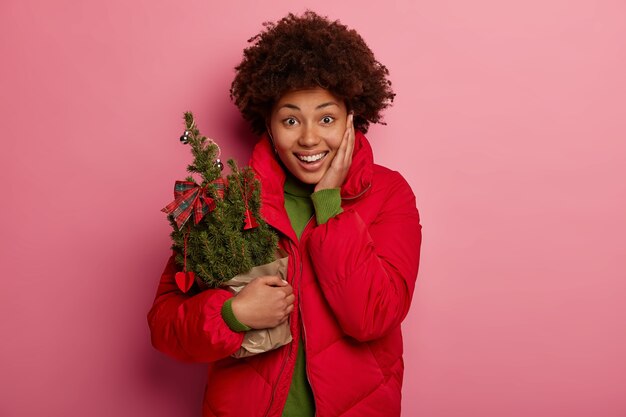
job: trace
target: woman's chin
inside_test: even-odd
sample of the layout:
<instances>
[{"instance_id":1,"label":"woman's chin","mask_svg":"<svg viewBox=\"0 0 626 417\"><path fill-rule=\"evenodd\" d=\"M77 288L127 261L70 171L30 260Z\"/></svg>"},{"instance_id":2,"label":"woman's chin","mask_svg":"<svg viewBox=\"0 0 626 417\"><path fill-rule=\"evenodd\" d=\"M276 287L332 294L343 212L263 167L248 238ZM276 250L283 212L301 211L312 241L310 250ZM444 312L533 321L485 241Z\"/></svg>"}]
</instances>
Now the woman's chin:
<instances>
[{"instance_id":1,"label":"woman's chin","mask_svg":"<svg viewBox=\"0 0 626 417\"><path fill-rule=\"evenodd\" d=\"M290 173L301 182L305 184L316 185L322 178L327 170L327 168L324 163L308 164L298 161L298 162L287 167Z\"/></svg>"},{"instance_id":2,"label":"woman's chin","mask_svg":"<svg viewBox=\"0 0 626 417\"><path fill-rule=\"evenodd\" d=\"M322 176L322 175L317 174L313 173L300 173L296 174L292 173L299 181L305 184L310 185L316 185L321 180Z\"/></svg>"}]
</instances>

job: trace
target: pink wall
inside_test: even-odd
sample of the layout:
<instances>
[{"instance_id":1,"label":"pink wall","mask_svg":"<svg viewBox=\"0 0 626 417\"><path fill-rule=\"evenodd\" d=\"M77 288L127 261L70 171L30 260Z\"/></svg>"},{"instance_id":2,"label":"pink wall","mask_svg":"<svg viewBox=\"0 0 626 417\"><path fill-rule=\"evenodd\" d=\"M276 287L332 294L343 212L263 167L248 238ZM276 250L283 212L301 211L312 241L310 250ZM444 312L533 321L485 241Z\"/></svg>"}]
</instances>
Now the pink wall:
<instances>
[{"instance_id":1,"label":"pink wall","mask_svg":"<svg viewBox=\"0 0 626 417\"><path fill-rule=\"evenodd\" d=\"M371 2L319 0L314 8L359 30L388 68L398 95L396 105L386 113L389 124L370 131L378 162L403 172L415 191L424 226L423 260L412 310L404 325L406 356L403 416L440 417L617 417L626 415L626 306L626 184L626 3L618 0L566 0L504 2L495 0L418 2L407 0ZM268 2L146 1L3 0L0 6L0 108L2 134L0 173L4 189L0 215L2 283L0 294L0 416L198 416L204 366L177 363L151 349L145 317L169 250L168 225L159 209L170 200L173 181L183 176L189 150L178 144L182 110L195 110L202 130L220 140L225 156L248 157L249 138L228 95L228 85L247 39L261 28L260 23L305 8L284 0Z\"/></svg>"}]
</instances>

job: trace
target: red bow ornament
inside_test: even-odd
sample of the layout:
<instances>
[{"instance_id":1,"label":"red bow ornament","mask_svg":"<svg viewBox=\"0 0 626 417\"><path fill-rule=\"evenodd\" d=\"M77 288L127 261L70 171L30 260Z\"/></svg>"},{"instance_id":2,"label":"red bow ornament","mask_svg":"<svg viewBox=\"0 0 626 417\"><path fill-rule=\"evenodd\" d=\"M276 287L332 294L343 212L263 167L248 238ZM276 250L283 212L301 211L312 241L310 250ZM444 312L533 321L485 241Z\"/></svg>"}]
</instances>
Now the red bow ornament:
<instances>
[{"instance_id":1,"label":"red bow ornament","mask_svg":"<svg viewBox=\"0 0 626 417\"><path fill-rule=\"evenodd\" d=\"M207 194L207 186L200 186L194 182L188 181L176 181L174 191L175 200L161 210L169 215L176 224L179 229L193 216L194 220L194 224L198 224L204 216L215 208L215 200ZM216 186L218 197L223 198L224 194L225 182L221 177L212 182Z\"/></svg>"}]
</instances>

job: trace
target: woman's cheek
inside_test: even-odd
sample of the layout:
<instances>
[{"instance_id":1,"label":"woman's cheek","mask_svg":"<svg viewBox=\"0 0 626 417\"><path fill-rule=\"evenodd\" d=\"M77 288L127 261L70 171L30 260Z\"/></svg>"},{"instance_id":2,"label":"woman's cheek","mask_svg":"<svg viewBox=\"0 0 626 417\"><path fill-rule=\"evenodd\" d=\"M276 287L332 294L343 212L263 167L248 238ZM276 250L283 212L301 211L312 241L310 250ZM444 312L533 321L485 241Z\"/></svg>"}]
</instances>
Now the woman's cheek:
<instances>
[{"instance_id":1,"label":"woman's cheek","mask_svg":"<svg viewBox=\"0 0 626 417\"><path fill-rule=\"evenodd\" d=\"M340 147L344 133L344 130L341 130L337 132L336 133L331 141L329 141L329 144L332 150L335 151Z\"/></svg>"}]
</instances>

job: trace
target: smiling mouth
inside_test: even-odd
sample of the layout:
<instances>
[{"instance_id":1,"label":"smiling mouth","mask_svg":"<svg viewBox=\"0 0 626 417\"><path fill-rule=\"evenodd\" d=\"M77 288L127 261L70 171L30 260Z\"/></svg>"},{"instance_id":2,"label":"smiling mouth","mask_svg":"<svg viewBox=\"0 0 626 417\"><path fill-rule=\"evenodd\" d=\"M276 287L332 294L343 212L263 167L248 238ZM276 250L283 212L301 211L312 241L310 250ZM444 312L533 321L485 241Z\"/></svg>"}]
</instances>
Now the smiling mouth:
<instances>
[{"instance_id":1,"label":"smiling mouth","mask_svg":"<svg viewBox=\"0 0 626 417\"><path fill-rule=\"evenodd\" d=\"M328 153L329 152L322 152L317 154L311 155L305 155L295 154L296 157L301 161L305 163L309 163L311 164L319 161L323 159Z\"/></svg>"}]
</instances>

